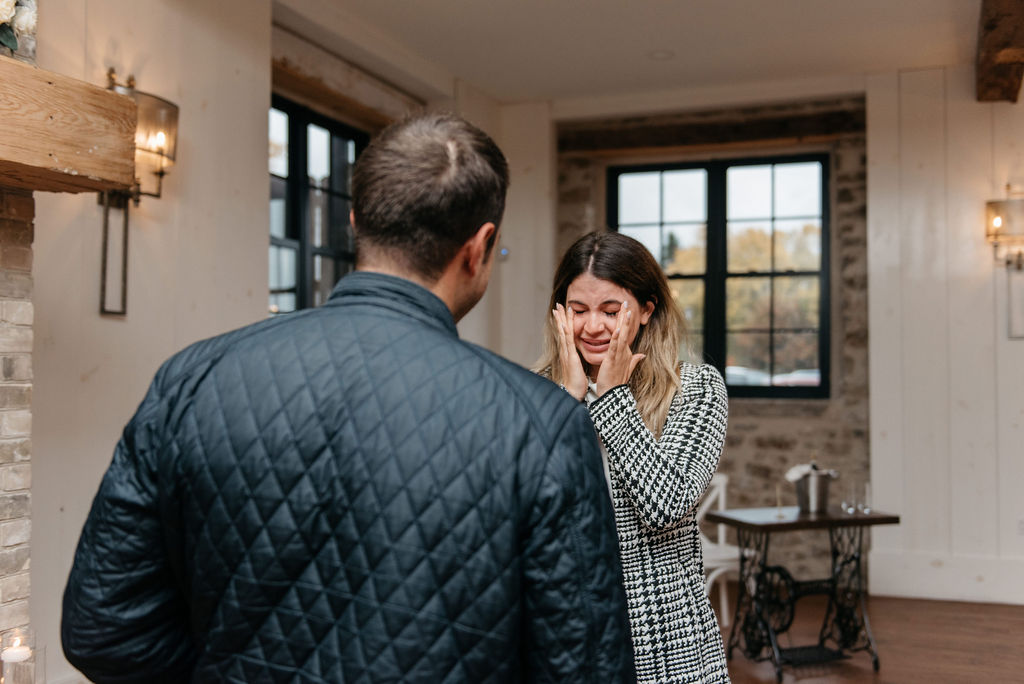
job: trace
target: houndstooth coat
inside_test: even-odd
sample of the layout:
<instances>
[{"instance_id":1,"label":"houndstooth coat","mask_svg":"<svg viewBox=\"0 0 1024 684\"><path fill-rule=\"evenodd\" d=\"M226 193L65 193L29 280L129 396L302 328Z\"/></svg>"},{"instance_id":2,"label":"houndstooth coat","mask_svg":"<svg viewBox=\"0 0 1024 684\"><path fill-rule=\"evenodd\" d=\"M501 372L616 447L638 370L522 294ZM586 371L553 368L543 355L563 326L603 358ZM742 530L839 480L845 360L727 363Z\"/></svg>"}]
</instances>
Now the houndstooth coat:
<instances>
[{"instance_id":1,"label":"houndstooth coat","mask_svg":"<svg viewBox=\"0 0 1024 684\"><path fill-rule=\"evenodd\" d=\"M728 398L722 378L714 366L685 364L680 365L681 387L673 399L660 440L656 441L642 420L629 387L620 385L589 404L590 413L606 451L624 574L638 681L661 684L730 682L718 624L705 591L702 554L695 516L696 507L718 465L726 431Z\"/></svg>"}]
</instances>

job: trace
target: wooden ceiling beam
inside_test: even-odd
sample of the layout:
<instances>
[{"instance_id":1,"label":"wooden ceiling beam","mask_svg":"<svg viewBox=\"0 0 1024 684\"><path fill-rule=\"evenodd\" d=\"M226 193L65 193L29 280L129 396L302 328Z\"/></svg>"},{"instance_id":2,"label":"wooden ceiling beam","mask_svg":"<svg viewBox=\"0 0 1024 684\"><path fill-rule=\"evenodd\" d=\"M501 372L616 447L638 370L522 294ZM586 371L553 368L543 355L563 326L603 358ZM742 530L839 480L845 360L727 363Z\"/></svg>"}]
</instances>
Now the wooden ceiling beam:
<instances>
[{"instance_id":1,"label":"wooden ceiling beam","mask_svg":"<svg viewBox=\"0 0 1024 684\"><path fill-rule=\"evenodd\" d=\"M983 0L979 21L976 69L976 92L978 101L1017 101L1024 75L1024 2L1020 0Z\"/></svg>"}]
</instances>

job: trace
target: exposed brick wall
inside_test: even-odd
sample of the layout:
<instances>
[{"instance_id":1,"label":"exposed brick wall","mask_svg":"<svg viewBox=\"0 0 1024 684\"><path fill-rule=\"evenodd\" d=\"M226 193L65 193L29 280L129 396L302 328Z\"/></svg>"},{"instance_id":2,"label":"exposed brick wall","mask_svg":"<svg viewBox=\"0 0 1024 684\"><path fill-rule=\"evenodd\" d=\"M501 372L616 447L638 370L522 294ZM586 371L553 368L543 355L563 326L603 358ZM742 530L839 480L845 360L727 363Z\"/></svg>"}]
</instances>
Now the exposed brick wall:
<instances>
[{"instance_id":1,"label":"exposed brick wall","mask_svg":"<svg viewBox=\"0 0 1024 684\"><path fill-rule=\"evenodd\" d=\"M31 192L0 187L0 631L29 624L29 573L30 539L32 347L33 342L32 259L34 204Z\"/></svg>"},{"instance_id":2,"label":"exposed brick wall","mask_svg":"<svg viewBox=\"0 0 1024 684\"><path fill-rule=\"evenodd\" d=\"M796 504L795 489L782 477L791 466L815 458L823 466L840 470L842 482L866 480L868 473L868 397L866 215L866 139L863 129L863 100L857 97L825 102L777 105L724 112L701 112L562 124L559 130L557 244L560 255L579 235L605 226L605 170L607 165L658 160L709 158L723 150L732 155L766 156L778 149L766 135L772 131L788 130L778 122L791 112L798 125L807 127L817 140L816 147L831 154L831 362L832 397L822 400L731 399L727 441L719 471L729 474L728 505L733 508L775 506L777 483L782 485L784 506ZM783 564L799 578L825 577L828 573L828 539L822 532L773 535L768 562ZM681 142L693 143L693 130L740 137L702 140L698 151L679 148ZM648 125L666 133L660 152L638 129ZM824 120L843 123L834 135L825 136L814 118L815 111L824 114ZM830 501L838 503L844 484L833 484ZM601 144L601 150L580 151L582 140ZM730 127L708 128L707 122L730 121ZM741 145L758 140L747 149ZM642 138L643 150L636 144Z\"/></svg>"},{"instance_id":3,"label":"exposed brick wall","mask_svg":"<svg viewBox=\"0 0 1024 684\"><path fill-rule=\"evenodd\" d=\"M850 134L832 144L832 230L832 319L831 323L832 395L828 400L770 400L736 399L731 401L729 430L721 470L730 475L729 506L775 506L775 483L782 483L784 505L796 504L795 489L782 478L788 468L816 457L820 465L838 470L842 478L831 485L830 501L837 504L847 483L865 481L868 476L868 391L866 217L866 138ZM828 573L828 536L818 531L773 535L769 562L781 562L799 578L825 577Z\"/></svg>"}]
</instances>

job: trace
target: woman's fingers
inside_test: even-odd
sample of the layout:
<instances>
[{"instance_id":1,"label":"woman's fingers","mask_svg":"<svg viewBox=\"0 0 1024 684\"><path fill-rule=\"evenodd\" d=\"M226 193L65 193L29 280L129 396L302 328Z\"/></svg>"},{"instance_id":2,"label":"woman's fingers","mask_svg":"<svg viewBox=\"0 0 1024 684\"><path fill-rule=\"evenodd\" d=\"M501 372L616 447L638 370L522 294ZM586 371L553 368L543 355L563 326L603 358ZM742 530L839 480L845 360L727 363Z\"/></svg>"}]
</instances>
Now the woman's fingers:
<instances>
[{"instance_id":1,"label":"woman's fingers","mask_svg":"<svg viewBox=\"0 0 1024 684\"><path fill-rule=\"evenodd\" d=\"M555 324L557 327L561 345L564 349L565 343L565 331L567 324L565 317L565 310L560 303L558 304L553 311L555 318Z\"/></svg>"},{"instance_id":2,"label":"woman's fingers","mask_svg":"<svg viewBox=\"0 0 1024 684\"><path fill-rule=\"evenodd\" d=\"M616 325L610 338L609 347L605 362L614 361L618 351L620 336L621 336L622 320L625 316L618 316L616 319Z\"/></svg>"},{"instance_id":3,"label":"woman's fingers","mask_svg":"<svg viewBox=\"0 0 1024 684\"><path fill-rule=\"evenodd\" d=\"M628 323L631 316L631 312L628 307L628 303L623 302L622 314L616 318L616 326L611 337L609 347L608 354L605 362L612 362L613 367L618 367L620 353L628 352L628 343L622 343L623 331L624 327L628 331Z\"/></svg>"},{"instance_id":4,"label":"woman's fingers","mask_svg":"<svg viewBox=\"0 0 1024 684\"><path fill-rule=\"evenodd\" d=\"M561 380L565 389L578 400L582 400L586 393L587 384L586 377L580 357L576 350L574 332L574 311L571 307L567 308L558 303L552 313L560 334L558 338L559 352L563 376Z\"/></svg>"},{"instance_id":5,"label":"woman's fingers","mask_svg":"<svg viewBox=\"0 0 1024 684\"><path fill-rule=\"evenodd\" d=\"M632 375L637 365L645 358L646 354L633 354L629 364L628 371L626 378L627 382Z\"/></svg>"},{"instance_id":6,"label":"woman's fingers","mask_svg":"<svg viewBox=\"0 0 1024 684\"><path fill-rule=\"evenodd\" d=\"M557 319L559 323L559 328L562 334L563 339L571 339L572 333L572 320L571 318L574 312L571 308L567 309L563 305L559 304L557 306Z\"/></svg>"}]
</instances>

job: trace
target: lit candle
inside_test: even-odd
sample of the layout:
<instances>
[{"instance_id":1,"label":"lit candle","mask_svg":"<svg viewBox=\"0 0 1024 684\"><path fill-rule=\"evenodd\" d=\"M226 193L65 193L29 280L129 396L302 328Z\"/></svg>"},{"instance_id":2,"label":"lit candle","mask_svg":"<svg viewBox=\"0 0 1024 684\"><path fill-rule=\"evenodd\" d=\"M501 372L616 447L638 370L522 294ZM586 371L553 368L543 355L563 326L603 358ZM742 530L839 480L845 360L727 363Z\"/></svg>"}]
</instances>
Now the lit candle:
<instances>
[{"instance_id":1,"label":"lit candle","mask_svg":"<svg viewBox=\"0 0 1024 684\"><path fill-rule=\"evenodd\" d=\"M21 640L16 638L11 646L4 649L0 654L0 660L6 663L11 663L22 662L31 658L31 650L28 646L20 645Z\"/></svg>"},{"instance_id":2,"label":"lit candle","mask_svg":"<svg viewBox=\"0 0 1024 684\"><path fill-rule=\"evenodd\" d=\"M777 483L776 488L777 508L781 510L782 505L781 498L781 485Z\"/></svg>"}]
</instances>

